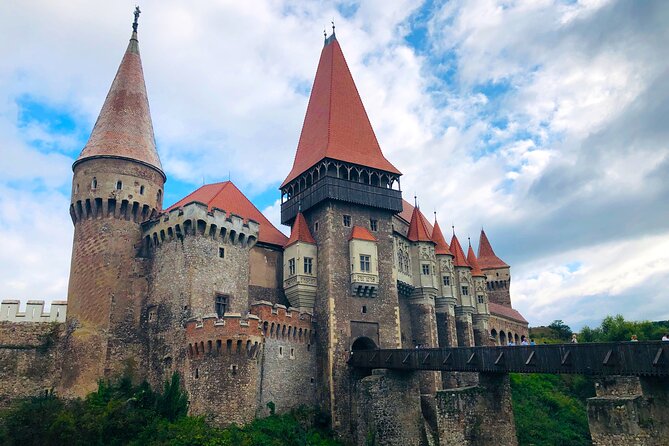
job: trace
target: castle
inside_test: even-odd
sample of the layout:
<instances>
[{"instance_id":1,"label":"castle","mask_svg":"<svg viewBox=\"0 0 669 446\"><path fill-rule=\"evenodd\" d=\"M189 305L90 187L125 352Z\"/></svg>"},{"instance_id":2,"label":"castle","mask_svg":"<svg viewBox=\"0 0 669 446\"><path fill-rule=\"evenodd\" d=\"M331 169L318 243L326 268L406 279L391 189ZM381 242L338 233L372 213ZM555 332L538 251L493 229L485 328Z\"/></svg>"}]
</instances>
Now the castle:
<instances>
[{"instance_id":1,"label":"castle","mask_svg":"<svg viewBox=\"0 0 669 446\"><path fill-rule=\"evenodd\" d=\"M281 185L281 222L292 229L286 238L230 181L203 186L165 210L162 206L166 179L156 148L135 23L131 39L89 139L74 163L70 214L75 227L67 303L53 303L50 315L43 314L43 304L30 300L26 313L20 313L18 301L3 301L0 314L0 403L52 389L65 396L83 396L96 388L98 380L129 373L158 387L176 371L182 375L192 414L203 414L217 424L246 423L269 412L270 405L280 412L302 405L315 406L330 416L333 428L343 437L360 443L358 420L361 410L355 381L361 378L345 362L353 349L504 345L528 335L527 321L510 305L510 267L497 256L482 229L476 255L471 243L464 249L454 231L449 243L436 219L431 224L418 207L401 198L400 172L382 153L334 32L324 42L292 169ZM422 372L403 390L427 397L437 391L476 383L476 374ZM424 418L430 418L430 405L421 401Z\"/></svg>"}]
</instances>

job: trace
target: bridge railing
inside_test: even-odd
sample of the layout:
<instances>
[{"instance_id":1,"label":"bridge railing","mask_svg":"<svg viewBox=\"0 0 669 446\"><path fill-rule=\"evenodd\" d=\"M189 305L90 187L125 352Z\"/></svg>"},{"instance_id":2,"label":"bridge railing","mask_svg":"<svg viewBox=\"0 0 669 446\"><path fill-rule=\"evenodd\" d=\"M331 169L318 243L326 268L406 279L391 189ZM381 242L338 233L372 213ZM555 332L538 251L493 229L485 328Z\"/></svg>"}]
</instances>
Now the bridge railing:
<instances>
[{"instance_id":1,"label":"bridge railing","mask_svg":"<svg viewBox=\"0 0 669 446\"><path fill-rule=\"evenodd\" d=\"M669 342L653 341L640 342L591 343L581 344L555 344L527 346L470 347L419 349L387 349L352 351L348 363L351 367L364 368L380 368L402 370L421 370L504 373L512 372L525 373L541 373L607 375L669 376Z\"/></svg>"}]
</instances>

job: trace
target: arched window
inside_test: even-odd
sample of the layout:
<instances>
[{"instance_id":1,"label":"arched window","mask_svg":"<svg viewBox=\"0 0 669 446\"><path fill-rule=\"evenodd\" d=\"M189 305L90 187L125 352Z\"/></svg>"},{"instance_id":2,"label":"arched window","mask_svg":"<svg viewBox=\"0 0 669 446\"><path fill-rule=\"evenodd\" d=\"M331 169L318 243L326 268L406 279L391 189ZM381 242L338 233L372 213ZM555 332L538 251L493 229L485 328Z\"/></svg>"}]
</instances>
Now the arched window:
<instances>
[{"instance_id":1,"label":"arched window","mask_svg":"<svg viewBox=\"0 0 669 446\"><path fill-rule=\"evenodd\" d=\"M97 187L97 181L96 177L93 177L91 184L91 189L96 189Z\"/></svg>"},{"instance_id":2,"label":"arched window","mask_svg":"<svg viewBox=\"0 0 669 446\"><path fill-rule=\"evenodd\" d=\"M122 181L118 180L116 183L116 190L122 190Z\"/></svg>"},{"instance_id":3,"label":"arched window","mask_svg":"<svg viewBox=\"0 0 669 446\"><path fill-rule=\"evenodd\" d=\"M145 186L143 185L140 186L140 192L139 190L140 195L143 195L144 194Z\"/></svg>"},{"instance_id":4,"label":"arched window","mask_svg":"<svg viewBox=\"0 0 669 446\"><path fill-rule=\"evenodd\" d=\"M162 190L159 189L157 193L157 199L158 203L160 203L162 199Z\"/></svg>"}]
</instances>

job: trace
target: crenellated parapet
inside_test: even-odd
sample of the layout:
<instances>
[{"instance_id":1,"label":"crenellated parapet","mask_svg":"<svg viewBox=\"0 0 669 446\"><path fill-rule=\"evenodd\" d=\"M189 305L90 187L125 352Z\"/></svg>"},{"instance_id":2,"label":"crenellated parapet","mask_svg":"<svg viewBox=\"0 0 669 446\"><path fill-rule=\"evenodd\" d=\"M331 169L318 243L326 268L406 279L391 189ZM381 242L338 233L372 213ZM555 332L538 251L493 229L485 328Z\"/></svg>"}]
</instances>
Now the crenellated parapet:
<instances>
[{"instance_id":1,"label":"crenellated parapet","mask_svg":"<svg viewBox=\"0 0 669 446\"><path fill-rule=\"evenodd\" d=\"M31 300L27 301L25 311L20 312L20 300L3 300L0 304L0 321L35 323L65 322L67 309L67 301L53 301L48 313L44 312L45 301L39 300Z\"/></svg>"},{"instance_id":2,"label":"crenellated parapet","mask_svg":"<svg viewBox=\"0 0 669 446\"><path fill-rule=\"evenodd\" d=\"M259 346L262 341L262 335L260 321L257 316L250 314L246 318L242 318L241 314L227 314L220 318L214 314L206 316L200 320L191 320L186 323L186 340L188 344L188 356L192 359L202 359L208 355L244 355L249 359L255 359L259 351Z\"/></svg>"},{"instance_id":3,"label":"crenellated parapet","mask_svg":"<svg viewBox=\"0 0 669 446\"><path fill-rule=\"evenodd\" d=\"M145 249L155 248L164 242L177 239L182 239L186 236L193 235L208 236L221 242L249 248L255 245L258 238L259 228L259 223L250 219L245 222L242 217L217 208L209 210L206 204L196 202L192 202L181 207L170 210L147 222L142 225Z\"/></svg>"},{"instance_id":4,"label":"crenellated parapet","mask_svg":"<svg viewBox=\"0 0 669 446\"><path fill-rule=\"evenodd\" d=\"M258 301L251 305L251 313L257 316L261 322L261 330L264 337L284 340L288 342L309 344L312 343L315 332L312 321L312 313L301 311L278 304L274 304L264 301Z\"/></svg>"}]
</instances>

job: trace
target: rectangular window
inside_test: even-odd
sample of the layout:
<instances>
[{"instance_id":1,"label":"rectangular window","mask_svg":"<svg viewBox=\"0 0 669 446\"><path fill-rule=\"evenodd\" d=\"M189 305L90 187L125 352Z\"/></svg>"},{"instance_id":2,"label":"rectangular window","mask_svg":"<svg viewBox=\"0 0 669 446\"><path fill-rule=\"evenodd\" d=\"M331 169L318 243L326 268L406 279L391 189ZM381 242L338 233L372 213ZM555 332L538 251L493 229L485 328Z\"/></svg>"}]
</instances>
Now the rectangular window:
<instances>
[{"instance_id":1,"label":"rectangular window","mask_svg":"<svg viewBox=\"0 0 669 446\"><path fill-rule=\"evenodd\" d=\"M343 215L343 225L346 227L350 227L351 225L351 216L349 215Z\"/></svg>"},{"instance_id":2,"label":"rectangular window","mask_svg":"<svg viewBox=\"0 0 669 446\"><path fill-rule=\"evenodd\" d=\"M375 219L370 219L370 229L373 231L377 231L378 229L378 221Z\"/></svg>"},{"instance_id":3,"label":"rectangular window","mask_svg":"<svg viewBox=\"0 0 669 446\"><path fill-rule=\"evenodd\" d=\"M460 293L464 296L467 296L468 294L468 286L462 286L461 288L462 292Z\"/></svg>"},{"instance_id":4,"label":"rectangular window","mask_svg":"<svg viewBox=\"0 0 669 446\"><path fill-rule=\"evenodd\" d=\"M445 286L449 286L450 284L450 276L443 276L443 285Z\"/></svg>"},{"instance_id":5,"label":"rectangular window","mask_svg":"<svg viewBox=\"0 0 669 446\"><path fill-rule=\"evenodd\" d=\"M360 268L362 272L370 272L370 256L368 255L360 255Z\"/></svg>"},{"instance_id":6,"label":"rectangular window","mask_svg":"<svg viewBox=\"0 0 669 446\"><path fill-rule=\"evenodd\" d=\"M304 273L307 274L311 275L312 273L312 269L313 259L309 257L305 257L304 260Z\"/></svg>"},{"instance_id":7,"label":"rectangular window","mask_svg":"<svg viewBox=\"0 0 669 446\"><path fill-rule=\"evenodd\" d=\"M478 303L481 304L485 303L485 300L483 295L478 295Z\"/></svg>"},{"instance_id":8,"label":"rectangular window","mask_svg":"<svg viewBox=\"0 0 669 446\"><path fill-rule=\"evenodd\" d=\"M220 247L219 250L219 256L220 258L224 258L225 254L225 249L222 247Z\"/></svg>"},{"instance_id":9,"label":"rectangular window","mask_svg":"<svg viewBox=\"0 0 669 446\"><path fill-rule=\"evenodd\" d=\"M314 232L318 232L319 228L319 223L317 220L314 224Z\"/></svg>"},{"instance_id":10,"label":"rectangular window","mask_svg":"<svg viewBox=\"0 0 669 446\"><path fill-rule=\"evenodd\" d=\"M229 295L217 294L215 298L215 310L219 318L223 317L227 310L229 305Z\"/></svg>"},{"instance_id":11,"label":"rectangular window","mask_svg":"<svg viewBox=\"0 0 669 446\"><path fill-rule=\"evenodd\" d=\"M289 276L291 276L295 275L295 260L294 258L290 258L288 264L289 262Z\"/></svg>"},{"instance_id":12,"label":"rectangular window","mask_svg":"<svg viewBox=\"0 0 669 446\"><path fill-rule=\"evenodd\" d=\"M422 274L425 275L430 275L430 265L428 264L422 264Z\"/></svg>"}]
</instances>

